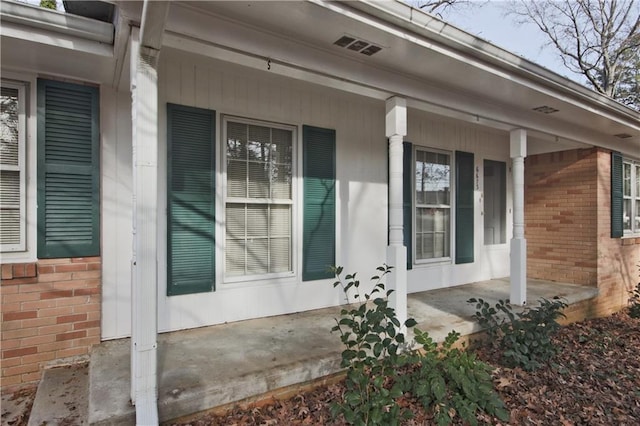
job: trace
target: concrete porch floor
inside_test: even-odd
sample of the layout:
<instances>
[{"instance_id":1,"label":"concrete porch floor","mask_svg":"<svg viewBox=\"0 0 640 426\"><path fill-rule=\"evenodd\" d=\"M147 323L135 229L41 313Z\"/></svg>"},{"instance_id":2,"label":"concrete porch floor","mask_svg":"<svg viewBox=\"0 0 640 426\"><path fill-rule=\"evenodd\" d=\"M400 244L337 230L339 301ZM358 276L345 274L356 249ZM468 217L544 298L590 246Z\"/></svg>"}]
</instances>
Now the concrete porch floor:
<instances>
[{"instance_id":1,"label":"concrete porch floor","mask_svg":"<svg viewBox=\"0 0 640 426\"><path fill-rule=\"evenodd\" d=\"M280 388L302 383L338 372L342 348L338 335L329 332L339 314L340 307L300 313L161 334L158 339L159 399L158 403L160 420L165 421L269 392ZM89 399L88 424L135 424L135 409L130 403L130 339L122 339L103 343L93 349L89 367ZM464 336L479 331L478 326L470 320L475 308L466 302L471 296L492 301L509 298L509 281L505 278L408 295L408 314L419 322L417 327L428 332L438 341L442 341L449 331L456 330ZM528 280L528 300L532 303L542 298L562 297L570 304L596 297L598 292L596 288L534 280Z\"/></svg>"}]
</instances>

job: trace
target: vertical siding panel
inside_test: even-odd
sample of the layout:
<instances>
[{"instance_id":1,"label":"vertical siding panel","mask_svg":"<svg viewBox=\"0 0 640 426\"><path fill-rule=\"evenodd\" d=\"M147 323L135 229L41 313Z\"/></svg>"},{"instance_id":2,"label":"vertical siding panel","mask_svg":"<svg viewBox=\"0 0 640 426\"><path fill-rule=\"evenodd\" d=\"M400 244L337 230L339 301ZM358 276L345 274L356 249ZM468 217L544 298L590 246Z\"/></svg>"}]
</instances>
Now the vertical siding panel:
<instances>
[{"instance_id":1,"label":"vertical siding panel","mask_svg":"<svg viewBox=\"0 0 640 426\"><path fill-rule=\"evenodd\" d=\"M113 90L103 87L100 94L101 104L101 129L102 133L101 144L102 192L101 206L105 212L118 212L116 188L117 184L117 110L115 106L116 95ZM117 291L117 254L118 250L117 243L117 238L104 238L102 244L102 282L103 286L102 297L102 336L111 336L116 335L118 302ZM117 216L110 214L102 214L102 235L106 236L117 229Z\"/></svg>"},{"instance_id":2,"label":"vertical siding panel","mask_svg":"<svg viewBox=\"0 0 640 426\"><path fill-rule=\"evenodd\" d=\"M209 88L209 102L208 107L215 110L220 108L222 95L222 84L221 80L220 73L217 68L208 68Z\"/></svg>"},{"instance_id":3,"label":"vertical siding panel","mask_svg":"<svg viewBox=\"0 0 640 426\"><path fill-rule=\"evenodd\" d=\"M117 168L116 181L117 185L114 193L117 200L117 222L115 230L117 241L117 300L126 302L118 304L116 337L126 336L130 333L131 321L131 266L133 239L132 232L133 217L132 212L132 155L131 132L132 125L131 118L131 101L128 93L117 92L117 143L116 162Z\"/></svg>"},{"instance_id":4,"label":"vertical siding panel","mask_svg":"<svg viewBox=\"0 0 640 426\"><path fill-rule=\"evenodd\" d=\"M235 93L234 84L235 82L233 76L229 72L223 71L221 74L222 96L221 99L222 100L221 104L224 111L235 111L235 101L234 97Z\"/></svg>"},{"instance_id":5,"label":"vertical siding panel","mask_svg":"<svg viewBox=\"0 0 640 426\"><path fill-rule=\"evenodd\" d=\"M248 102L248 107L247 111L250 116L261 116L259 97L259 87L260 85L257 79L248 79L247 84L248 88L247 92Z\"/></svg>"},{"instance_id":6,"label":"vertical siding panel","mask_svg":"<svg viewBox=\"0 0 640 426\"><path fill-rule=\"evenodd\" d=\"M202 108L208 108L209 104L209 87L208 70L205 65L195 65L195 106Z\"/></svg>"},{"instance_id":7,"label":"vertical siding panel","mask_svg":"<svg viewBox=\"0 0 640 426\"><path fill-rule=\"evenodd\" d=\"M235 102L235 106L236 110L241 111L248 111L249 109L248 105L252 104L248 101L248 79L241 75L236 75L234 79Z\"/></svg>"},{"instance_id":8,"label":"vertical siding panel","mask_svg":"<svg viewBox=\"0 0 640 426\"><path fill-rule=\"evenodd\" d=\"M195 65L190 62L184 61L181 65L181 69L180 90L181 94L180 99L180 104L185 105L193 106L195 103Z\"/></svg>"},{"instance_id":9,"label":"vertical siding panel","mask_svg":"<svg viewBox=\"0 0 640 426\"><path fill-rule=\"evenodd\" d=\"M175 61L168 60L164 63L166 63L165 78L164 84L164 88L166 95L166 102L180 102L180 92L181 70L180 63Z\"/></svg>"}]
</instances>

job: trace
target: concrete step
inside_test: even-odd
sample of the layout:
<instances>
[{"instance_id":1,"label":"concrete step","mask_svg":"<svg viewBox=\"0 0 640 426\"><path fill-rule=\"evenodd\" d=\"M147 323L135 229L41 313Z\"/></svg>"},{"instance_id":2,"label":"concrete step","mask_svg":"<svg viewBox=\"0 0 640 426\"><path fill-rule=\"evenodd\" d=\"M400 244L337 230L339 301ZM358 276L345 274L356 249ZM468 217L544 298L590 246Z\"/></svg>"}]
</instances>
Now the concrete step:
<instances>
[{"instance_id":1,"label":"concrete step","mask_svg":"<svg viewBox=\"0 0 640 426\"><path fill-rule=\"evenodd\" d=\"M39 384L29 420L27 426L82 425L88 424L87 418L88 412L88 392L89 386L88 365L84 363L75 365L46 369Z\"/></svg>"}]
</instances>

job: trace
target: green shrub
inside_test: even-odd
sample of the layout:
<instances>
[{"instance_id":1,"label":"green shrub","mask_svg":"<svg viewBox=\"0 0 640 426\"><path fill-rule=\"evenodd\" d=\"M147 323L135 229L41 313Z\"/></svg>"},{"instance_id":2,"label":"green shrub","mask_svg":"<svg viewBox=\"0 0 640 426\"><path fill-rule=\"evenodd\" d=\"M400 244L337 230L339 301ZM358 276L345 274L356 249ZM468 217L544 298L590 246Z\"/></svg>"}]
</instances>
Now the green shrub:
<instances>
[{"instance_id":1,"label":"green shrub","mask_svg":"<svg viewBox=\"0 0 640 426\"><path fill-rule=\"evenodd\" d=\"M633 318L640 318L640 283L638 283L636 287L630 292L629 305L629 315Z\"/></svg>"},{"instance_id":2,"label":"green shrub","mask_svg":"<svg viewBox=\"0 0 640 426\"><path fill-rule=\"evenodd\" d=\"M345 383L346 389L342 402L332 404L331 410L334 416L342 414L347 422L358 425L390 425L397 424L399 420L411 414L402 409L394 402L402 395L402 391L395 381L397 368L400 364L400 346L405 343L405 335L396 330L401 326L393 308L389 307L387 298L393 290L386 291L381 279L391 271L391 267L385 265L377 268L382 274L371 278L375 283L372 292L359 295L360 283L354 274L345 275L346 284L341 280L342 267L335 268L337 280L333 287L341 286L348 299L348 291L353 288L356 292L355 298L360 300L359 306L348 309L342 309L340 321L336 319L337 325L331 329L340 333L340 338L345 347L342 353L341 366L348 369ZM407 320L405 326L410 327L416 324L414 320Z\"/></svg>"},{"instance_id":3,"label":"green shrub","mask_svg":"<svg viewBox=\"0 0 640 426\"><path fill-rule=\"evenodd\" d=\"M556 297L552 300L542 299L536 308L525 308L522 313L514 313L509 301L500 300L493 307L487 302L482 299L469 298L468 303L474 303L476 307L476 312L472 317L486 330L490 342L501 351L503 361L507 366L514 367L518 366L530 371L538 368L556 354L557 349L552 341L552 336L556 333L560 326L556 320L565 315L561 311L568 306L565 302Z\"/></svg>"},{"instance_id":4,"label":"green shrub","mask_svg":"<svg viewBox=\"0 0 640 426\"><path fill-rule=\"evenodd\" d=\"M509 421L509 416L503 402L494 390L491 374L492 368L487 364L479 360L473 353L453 347L461 335L454 331L450 332L440 348L426 332L415 329L415 340L422 348L422 352L415 352L411 360L416 366L412 373L403 377L403 387L418 399L426 410L433 412L435 422L439 425L447 425L459 418L466 424L477 425L477 411L483 411L504 421Z\"/></svg>"},{"instance_id":5,"label":"green shrub","mask_svg":"<svg viewBox=\"0 0 640 426\"><path fill-rule=\"evenodd\" d=\"M386 290L382 280L392 269L385 265L377 268L380 274L373 277L374 287L370 293L360 294L360 283L354 273L341 278L342 267L334 268L337 278L334 287L340 286L349 300L349 291L355 291L355 298L360 302L349 309L342 309L340 318L331 331L339 332L341 341L345 347L342 353L341 367L347 368L346 387L342 400L331 405L331 412L336 417L342 414L347 423L359 425L395 425L412 415L409 411L400 407L396 400L405 394L417 398L427 411L431 411L439 425L449 424L458 417L472 425L477 424L476 413L480 410L506 421L509 417L502 402L493 388L489 366L477 360L474 354L452 348L460 335L454 331L449 334L440 349L425 331L415 330L415 342L422 348L419 352L406 344L404 334L398 331L401 325L393 308L389 307L387 299L393 290ZM404 325L409 329L417 325L414 319L408 319Z\"/></svg>"}]
</instances>

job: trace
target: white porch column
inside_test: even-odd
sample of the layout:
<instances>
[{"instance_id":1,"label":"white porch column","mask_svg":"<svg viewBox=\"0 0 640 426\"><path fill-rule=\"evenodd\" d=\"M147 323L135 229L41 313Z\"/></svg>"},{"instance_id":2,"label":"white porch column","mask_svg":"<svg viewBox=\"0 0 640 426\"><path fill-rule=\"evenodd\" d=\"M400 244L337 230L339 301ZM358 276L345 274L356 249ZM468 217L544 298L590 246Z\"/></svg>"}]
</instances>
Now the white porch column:
<instances>
[{"instance_id":1,"label":"white porch column","mask_svg":"<svg viewBox=\"0 0 640 426\"><path fill-rule=\"evenodd\" d=\"M131 398L136 407L136 425L158 425L157 390L157 266L158 156L158 104L157 67L162 35L169 7L169 2L150 2L146 0L143 7L140 31L133 29L131 39L132 144L133 150L133 237L132 283Z\"/></svg>"},{"instance_id":2,"label":"white porch column","mask_svg":"<svg viewBox=\"0 0 640 426\"><path fill-rule=\"evenodd\" d=\"M404 323L407 318L407 251L403 243L403 138L407 132L407 122L406 99L397 97L393 97L386 100L386 135L389 139L389 245L387 249L387 264L395 268L390 275L388 281L389 288L394 290L390 297L390 304L395 310L397 317L402 325L401 327L404 331Z\"/></svg>"},{"instance_id":3,"label":"white porch column","mask_svg":"<svg viewBox=\"0 0 640 426\"><path fill-rule=\"evenodd\" d=\"M525 237L524 222L524 159L526 156L526 150L527 138L526 131L522 129L518 129L510 131L510 156L512 160L513 188L513 236L510 246L510 300L513 305L524 305L526 302L526 297L527 245Z\"/></svg>"}]
</instances>

